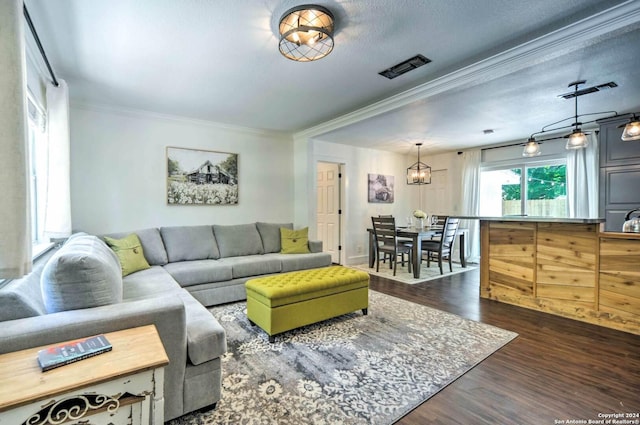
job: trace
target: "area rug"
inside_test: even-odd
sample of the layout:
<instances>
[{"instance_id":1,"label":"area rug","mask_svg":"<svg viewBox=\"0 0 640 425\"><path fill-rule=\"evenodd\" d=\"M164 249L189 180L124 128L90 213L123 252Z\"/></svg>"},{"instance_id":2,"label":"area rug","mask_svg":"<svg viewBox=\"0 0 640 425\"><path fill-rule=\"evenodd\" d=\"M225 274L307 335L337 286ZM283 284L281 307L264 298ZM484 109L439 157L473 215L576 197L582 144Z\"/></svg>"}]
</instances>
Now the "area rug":
<instances>
[{"instance_id":1,"label":"area rug","mask_svg":"<svg viewBox=\"0 0 640 425\"><path fill-rule=\"evenodd\" d=\"M257 327L252 327L246 318L246 302L240 302L209 309L227 331L228 352L222 358L223 379L222 398L214 410L186 415L170 422L170 425L222 424L392 424L514 338L517 334L370 290L368 315L356 312L276 336L275 343L269 343L266 334Z\"/></svg>"},{"instance_id":2,"label":"area rug","mask_svg":"<svg viewBox=\"0 0 640 425\"><path fill-rule=\"evenodd\" d=\"M414 278L413 273L407 271L407 266L402 266L398 264L396 276L393 276L393 269L390 269L388 263L380 263L379 272L376 272L375 264L371 269L368 264L363 264L348 266L356 269L361 270L373 275L400 282L410 284L420 283L473 270L477 268L477 264L467 264L467 268L463 268L459 263L453 262L452 267L453 271L449 273L449 268L448 263L443 264L443 268L444 274L440 274L439 268L437 262L432 262L431 267L427 267L425 260L421 265L420 278Z\"/></svg>"}]
</instances>

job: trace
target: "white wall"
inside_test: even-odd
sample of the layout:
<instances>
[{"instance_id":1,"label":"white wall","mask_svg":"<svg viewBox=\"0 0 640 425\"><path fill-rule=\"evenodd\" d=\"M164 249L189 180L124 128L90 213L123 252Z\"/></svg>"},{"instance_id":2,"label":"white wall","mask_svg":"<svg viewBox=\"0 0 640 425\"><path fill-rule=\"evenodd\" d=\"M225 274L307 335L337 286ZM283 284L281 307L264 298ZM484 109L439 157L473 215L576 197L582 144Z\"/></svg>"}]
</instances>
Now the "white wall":
<instances>
[{"instance_id":1,"label":"white wall","mask_svg":"<svg viewBox=\"0 0 640 425\"><path fill-rule=\"evenodd\" d=\"M239 224L257 221L294 222L293 160L293 142L289 136L227 126L219 124L178 118L143 112L117 110L109 108L76 104L71 107L71 197L73 230L94 233L135 230L140 228L179 225L218 224ZM166 146L180 147L237 153L239 173L239 204L226 206L188 206L166 205Z\"/></svg>"},{"instance_id":2,"label":"white wall","mask_svg":"<svg viewBox=\"0 0 640 425\"><path fill-rule=\"evenodd\" d=\"M455 152L420 158L436 170L446 171L448 178L449 203L440 206L434 211L434 200L430 198L429 186L410 186L406 184L406 169L418 159L413 156L406 156L378 150L360 148L301 137L295 141L296 197L296 222L310 226L310 237L315 237L316 193L316 168L318 162L330 162L344 164L343 179L345 187L345 195L342 202L343 212L343 231L342 244L345 255L346 264L366 263L368 253L368 234L366 229L371 227L371 217L380 214L392 214L397 218L398 222L404 224L408 215L418 208L450 215L460 213L462 158ZM395 201L391 204L368 203L368 173L391 175L395 176Z\"/></svg>"},{"instance_id":3,"label":"white wall","mask_svg":"<svg viewBox=\"0 0 640 425\"><path fill-rule=\"evenodd\" d=\"M368 233L371 215L392 214L401 222L417 207L429 212L433 203L429 196L428 186L407 186L405 180L406 170L417 158L378 150L358 148L315 140L298 140L294 143L288 136L226 126L214 123L87 105L73 104L71 110L71 175L73 230L101 233L174 225L219 224L235 224L257 221L294 222L297 227L310 226L310 236L314 239L316 202L315 179L317 161L345 164L344 173L345 195L343 200L344 220L342 243L347 264L364 263L367 257ZM169 206L166 202L166 146L181 147L239 153L239 204L235 206ZM451 204L439 207L439 212L459 213L461 158L454 152L422 158L436 170L447 170ZM395 176L395 202L391 204L368 203L367 176L370 172Z\"/></svg>"},{"instance_id":4,"label":"white wall","mask_svg":"<svg viewBox=\"0 0 640 425\"><path fill-rule=\"evenodd\" d=\"M312 188L295 201L298 209L306 205L306 214L310 230L315 229L316 194L315 187L316 168L319 161L344 164L343 177L345 188L342 204L343 212L343 237L342 244L347 265L367 262L368 236L366 229L371 227L371 217L380 214L392 214L402 221L411 210L410 191L405 181L405 177L407 165L405 156L377 150L359 148L316 140L309 140L306 145L311 164L305 180L311 183ZM368 173L391 175L395 177L395 202L390 204L368 203Z\"/></svg>"},{"instance_id":5,"label":"white wall","mask_svg":"<svg viewBox=\"0 0 640 425\"><path fill-rule=\"evenodd\" d=\"M445 189L447 192L446 201L442 203L442 197L438 197L433 193L434 185L415 186L415 191L419 190L422 192L420 208L429 214L455 215L460 213L462 195L461 191L462 179L462 155L458 155L456 151L441 154L421 156L421 161L432 167L432 172L443 172L447 177L447 185ZM409 158L410 165L418 159L414 157Z\"/></svg>"},{"instance_id":6,"label":"white wall","mask_svg":"<svg viewBox=\"0 0 640 425\"><path fill-rule=\"evenodd\" d=\"M534 163L540 161L545 161L558 158L566 158L568 152L565 148L566 140L562 139L558 139L545 141L541 146L541 155L534 157L522 157L523 147L521 144L514 145L508 142L506 147L494 147L482 150L482 163L485 165L506 165L513 164ZM517 143L517 140L512 143Z\"/></svg>"}]
</instances>

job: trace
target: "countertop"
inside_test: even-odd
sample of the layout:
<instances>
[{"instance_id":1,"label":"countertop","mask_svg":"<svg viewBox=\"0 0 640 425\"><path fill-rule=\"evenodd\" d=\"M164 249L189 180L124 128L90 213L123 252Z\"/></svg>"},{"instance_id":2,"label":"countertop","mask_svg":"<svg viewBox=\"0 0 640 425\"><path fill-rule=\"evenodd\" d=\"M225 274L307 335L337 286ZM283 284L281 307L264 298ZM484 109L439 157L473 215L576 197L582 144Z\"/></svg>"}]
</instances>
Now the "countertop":
<instances>
[{"instance_id":1,"label":"countertop","mask_svg":"<svg viewBox=\"0 0 640 425\"><path fill-rule=\"evenodd\" d=\"M523 216L504 216L496 217L474 216L455 216L461 219L477 219L483 221L524 222L537 222L560 223L590 224L597 224L605 222L605 218L571 218L549 217Z\"/></svg>"},{"instance_id":2,"label":"countertop","mask_svg":"<svg viewBox=\"0 0 640 425\"><path fill-rule=\"evenodd\" d=\"M633 233L613 232L600 232L599 235L600 238L619 239L636 240L640 240L640 233Z\"/></svg>"}]
</instances>

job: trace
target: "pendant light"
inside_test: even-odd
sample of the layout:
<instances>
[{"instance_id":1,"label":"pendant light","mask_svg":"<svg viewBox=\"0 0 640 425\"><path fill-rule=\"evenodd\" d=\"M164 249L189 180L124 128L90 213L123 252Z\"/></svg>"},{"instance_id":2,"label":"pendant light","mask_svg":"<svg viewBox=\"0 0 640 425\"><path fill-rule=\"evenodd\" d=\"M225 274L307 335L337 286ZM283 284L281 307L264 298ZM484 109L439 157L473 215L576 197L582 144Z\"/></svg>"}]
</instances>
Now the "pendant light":
<instances>
[{"instance_id":1,"label":"pendant light","mask_svg":"<svg viewBox=\"0 0 640 425\"><path fill-rule=\"evenodd\" d=\"M577 149L586 148L588 145L588 140L585 133L584 133L577 127L571 134L564 137L568 139L565 148L569 150L572 149Z\"/></svg>"},{"instance_id":2,"label":"pendant light","mask_svg":"<svg viewBox=\"0 0 640 425\"><path fill-rule=\"evenodd\" d=\"M540 143L535 140L535 138L531 137L527 142L524 147L522 155L524 157L532 157L539 156L541 153L540 147Z\"/></svg>"},{"instance_id":3,"label":"pendant light","mask_svg":"<svg viewBox=\"0 0 640 425\"><path fill-rule=\"evenodd\" d=\"M531 157L540 155L540 145L543 141L552 140L560 138L567 138L565 148L569 150L586 148L588 145L587 133L582 130L582 125L595 122L600 119L610 118L618 116L617 111L608 111L580 114L578 114L578 97L583 95L617 87L616 83L610 82L596 86L584 88L579 90L578 87L586 83L586 79L570 83L567 87L573 87L573 91L558 96L567 99L574 98L574 115L544 126L539 132L533 133L524 145L523 157ZM635 139L627 137L628 140L640 140L640 122L635 114L626 126L627 126ZM569 128L573 129L570 134L563 136L546 138L541 140L536 140L535 136L549 132L553 132ZM601 118L584 122L580 122L579 117L597 115ZM570 119L574 122L569 125L560 125ZM623 140L625 140L625 133L623 133ZM610 114L607 116L601 116L604 114Z\"/></svg>"},{"instance_id":4,"label":"pendant light","mask_svg":"<svg viewBox=\"0 0 640 425\"><path fill-rule=\"evenodd\" d=\"M409 167L407 169L407 185L416 185L431 184L431 167L424 163L420 161L420 148L422 145L422 143L415 143L418 148L418 161Z\"/></svg>"},{"instance_id":5,"label":"pendant light","mask_svg":"<svg viewBox=\"0 0 640 425\"><path fill-rule=\"evenodd\" d=\"M630 119L628 123L619 126L618 128L624 127L621 139L624 141L631 141L640 140L640 119L635 112Z\"/></svg>"},{"instance_id":6,"label":"pendant light","mask_svg":"<svg viewBox=\"0 0 640 425\"><path fill-rule=\"evenodd\" d=\"M585 82L577 81L570 84L569 86L574 86L574 96L575 104L574 115L574 124L573 122L574 129L571 134L564 137L567 138L567 142L565 148L569 150L574 149L580 149L588 147L588 140L585 133L581 129L582 122L578 122L578 96L577 92L578 90L578 86Z\"/></svg>"}]
</instances>

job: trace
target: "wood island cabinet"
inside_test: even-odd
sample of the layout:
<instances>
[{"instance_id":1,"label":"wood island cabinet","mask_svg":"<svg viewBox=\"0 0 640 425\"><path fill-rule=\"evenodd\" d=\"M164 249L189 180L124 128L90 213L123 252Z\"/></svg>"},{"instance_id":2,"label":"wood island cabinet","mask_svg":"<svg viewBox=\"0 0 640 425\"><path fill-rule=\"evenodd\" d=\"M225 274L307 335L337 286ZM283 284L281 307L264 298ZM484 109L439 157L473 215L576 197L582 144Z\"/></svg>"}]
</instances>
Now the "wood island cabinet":
<instances>
[{"instance_id":1,"label":"wood island cabinet","mask_svg":"<svg viewBox=\"0 0 640 425\"><path fill-rule=\"evenodd\" d=\"M585 308L594 308L596 299L597 253L597 225L589 224L538 223L536 235L536 297L552 300L558 304L569 305L572 309Z\"/></svg>"},{"instance_id":2,"label":"wood island cabinet","mask_svg":"<svg viewBox=\"0 0 640 425\"><path fill-rule=\"evenodd\" d=\"M620 233L626 213L640 206L640 142L625 142L620 139L623 129L619 127L628 121L628 116L599 120L599 213L600 219L570 219L537 217L480 217L481 239L481 297L499 301L640 335L640 234Z\"/></svg>"},{"instance_id":3,"label":"wood island cabinet","mask_svg":"<svg viewBox=\"0 0 640 425\"><path fill-rule=\"evenodd\" d=\"M636 334L640 334L640 234L616 233L601 232L601 220L525 218L506 220L502 218L480 218L481 230L481 297L495 300Z\"/></svg>"},{"instance_id":4,"label":"wood island cabinet","mask_svg":"<svg viewBox=\"0 0 640 425\"><path fill-rule=\"evenodd\" d=\"M628 234L623 233L609 234L602 233L600 240L599 298L599 310L619 318L631 317L640 318L640 234Z\"/></svg>"}]
</instances>

